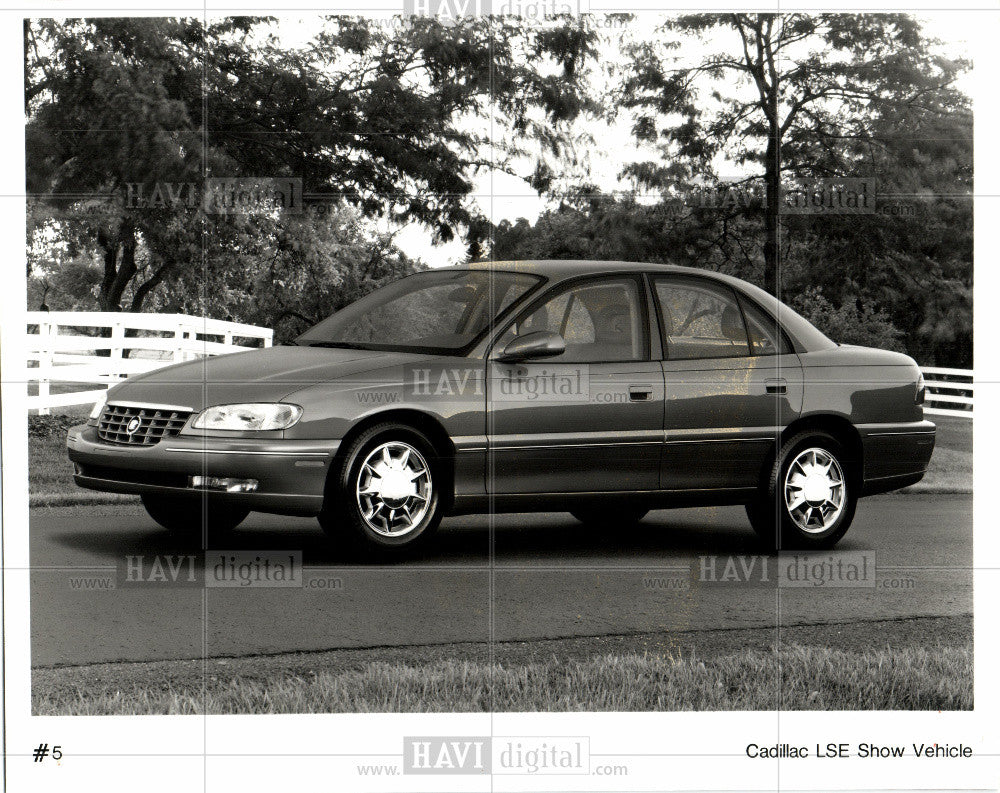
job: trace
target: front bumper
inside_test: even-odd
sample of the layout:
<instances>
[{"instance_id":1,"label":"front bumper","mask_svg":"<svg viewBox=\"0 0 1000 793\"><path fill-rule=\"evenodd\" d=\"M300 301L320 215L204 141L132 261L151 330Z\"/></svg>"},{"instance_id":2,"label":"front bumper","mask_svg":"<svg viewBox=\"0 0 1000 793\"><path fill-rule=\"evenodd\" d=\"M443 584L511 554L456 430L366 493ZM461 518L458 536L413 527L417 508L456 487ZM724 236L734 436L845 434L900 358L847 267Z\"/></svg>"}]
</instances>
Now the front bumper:
<instances>
[{"instance_id":1,"label":"front bumper","mask_svg":"<svg viewBox=\"0 0 1000 793\"><path fill-rule=\"evenodd\" d=\"M149 446L120 446L100 441L95 427L83 425L70 428L67 437L68 457L76 465L75 482L81 487L108 492L189 496L205 493L211 498L257 511L316 516L322 508L326 477L340 443L336 440L231 439L212 437L176 435ZM191 476L229 477L258 480L255 492L233 493L193 488L190 483Z\"/></svg>"}]
</instances>

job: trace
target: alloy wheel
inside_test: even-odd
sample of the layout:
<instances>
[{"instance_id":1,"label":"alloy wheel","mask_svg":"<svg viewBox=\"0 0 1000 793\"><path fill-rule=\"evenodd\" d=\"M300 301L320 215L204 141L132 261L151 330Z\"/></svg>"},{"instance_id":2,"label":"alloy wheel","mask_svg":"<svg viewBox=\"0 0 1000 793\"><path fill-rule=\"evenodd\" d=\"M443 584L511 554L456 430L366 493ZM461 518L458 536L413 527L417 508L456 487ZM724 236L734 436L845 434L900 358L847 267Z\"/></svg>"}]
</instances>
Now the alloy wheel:
<instances>
[{"instance_id":1,"label":"alloy wheel","mask_svg":"<svg viewBox=\"0 0 1000 793\"><path fill-rule=\"evenodd\" d=\"M368 454L361 466L356 483L356 496L362 518L373 531L385 537L400 537L414 530L427 514L431 499L433 483L429 466L418 450L409 444L401 441L391 441L378 446Z\"/></svg>"},{"instance_id":2,"label":"alloy wheel","mask_svg":"<svg viewBox=\"0 0 1000 793\"><path fill-rule=\"evenodd\" d=\"M799 529L810 534L822 533L832 527L843 511L846 498L846 483L842 469L835 457L823 448L814 447L803 450L796 456L788 467L784 483L784 499L787 512Z\"/></svg>"}]
</instances>

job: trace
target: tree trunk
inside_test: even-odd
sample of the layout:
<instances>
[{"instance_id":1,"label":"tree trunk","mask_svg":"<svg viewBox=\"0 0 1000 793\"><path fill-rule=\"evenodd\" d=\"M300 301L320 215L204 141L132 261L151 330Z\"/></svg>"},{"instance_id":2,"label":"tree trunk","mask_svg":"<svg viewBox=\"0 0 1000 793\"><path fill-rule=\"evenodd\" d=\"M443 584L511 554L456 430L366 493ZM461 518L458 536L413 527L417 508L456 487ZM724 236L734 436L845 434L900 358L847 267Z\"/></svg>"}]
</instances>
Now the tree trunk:
<instances>
[{"instance_id":1,"label":"tree trunk","mask_svg":"<svg viewBox=\"0 0 1000 793\"><path fill-rule=\"evenodd\" d=\"M104 252L104 273L98 297L100 311L121 311L121 303L125 290L138 271L135 263L136 243L135 229L130 220L123 218L116 237L102 233L97 239Z\"/></svg>"},{"instance_id":2,"label":"tree trunk","mask_svg":"<svg viewBox=\"0 0 1000 793\"><path fill-rule=\"evenodd\" d=\"M781 300L780 287L779 246L781 197L780 192L780 143L778 139L778 132L774 128L769 136L765 159L765 190L766 194L765 217L765 238L763 251L765 263L764 274L764 287Z\"/></svg>"},{"instance_id":3,"label":"tree trunk","mask_svg":"<svg viewBox=\"0 0 1000 793\"><path fill-rule=\"evenodd\" d=\"M766 115L768 127L768 142L765 160L766 211L764 256L765 260L765 287L780 300L781 296L780 227L780 209L782 204L781 187L781 146L782 126L779 116L780 79L772 41L773 16L768 16L765 25L757 29L759 40L758 49L761 54L762 65L767 71L767 80L762 80L765 86Z\"/></svg>"},{"instance_id":4,"label":"tree trunk","mask_svg":"<svg viewBox=\"0 0 1000 793\"><path fill-rule=\"evenodd\" d=\"M103 251L104 265L104 272L98 295L98 307L101 312L119 310L110 304L110 294L117 272L118 240L101 231L98 235L98 243Z\"/></svg>"},{"instance_id":5,"label":"tree trunk","mask_svg":"<svg viewBox=\"0 0 1000 793\"><path fill-rule=\"evenodd\" d=\"M777 86L772 86L771 100L771 111L768 123L767 151L764 156L764 189L766 193L766 204L764 208L764 288L780 300L781 296L781 264L779 260L781 249L779 245L781 232L781 133L778 123L778 93Z\"/></svg>"},{"instance_id":6,"label":"tree trunk","mask_svg":"<svg viewBox=\"0 0 1000 793\"><path fill-rule=\"evenodd\" d=\"M135 260L136 244L135 230L130 220L124 219L121 223L117 237L102 232L98 236L98 242L104 253L104 272L98 296L98 305L100 310L106 312L120 312L122 299L127 286L137 272ZM110 328L103 328L100 334L102 338L110 337ZM110 350L100 350L97 355L110 356ZM128 350L123 350L123 357L128 357Z\"/></svg>"},{"instance_id":7,"label":"tree trunk","mask_svg":"<svg viewBox=\"0 0 1000 793\"><path fill-rule=\"evenodd\" d=\"M163 264L155 270L152 276L143 283L135 290L129 309L132 312L136 313L140 312L145 301L149 295L164 279L171 267L171 262Z\"/></svg>"}]
</instances>

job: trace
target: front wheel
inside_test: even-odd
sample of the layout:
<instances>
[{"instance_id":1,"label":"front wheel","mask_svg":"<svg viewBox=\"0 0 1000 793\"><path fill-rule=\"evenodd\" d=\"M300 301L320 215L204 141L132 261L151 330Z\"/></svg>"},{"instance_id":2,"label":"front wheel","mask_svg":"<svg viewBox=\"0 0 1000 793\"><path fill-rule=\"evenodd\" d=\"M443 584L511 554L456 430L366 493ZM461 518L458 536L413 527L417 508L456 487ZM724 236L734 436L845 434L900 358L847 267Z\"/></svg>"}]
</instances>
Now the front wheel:
<instances>
[{"instance_id":1,"label":"front wheel","mask_svg":"<svg viewBox=\"0 0 1000 793\"><path fill-rule=\"evenodd\" d=\"M325 532L354 551L369 557L394 556L409 551L428 539L442 518L440 493L444 476L432 443L424 434L411 427L394 423L384 423L365 430L348 447L337 470L331 472L324 507L318 519Z\"/></svg>"},{"instance_id":2,"label":"front wheel","mask_svg":"<svg viewBox=\"0 0 1000 793\"><path fill-rule=\"evenodd\" d=\"M821 550L833 547L844 535L850 526L856 510L857 496L851 476L851 465L840 443L831 435L821 432L806 432L794 436L782 446L768 478L756 500L747 505L747 514L755 531L769 548L776 550L788 549Z\"/></svg>"},{"instance_id":3,"label":"front wheel","mask_svg":"<svg viewBox=\"0 0 1000 793\"><path fill-rule=\"evenodd\" d=\"M145 494L140 497L146 510L152 519L175 535L187 539L195 539L201 537L202 521L204 520L209 531L214 534L223 534L235 528L248 516L250 510L221 503L210 500L203 504L202 497L180 497Z\"/></svg>"}]
</instances>

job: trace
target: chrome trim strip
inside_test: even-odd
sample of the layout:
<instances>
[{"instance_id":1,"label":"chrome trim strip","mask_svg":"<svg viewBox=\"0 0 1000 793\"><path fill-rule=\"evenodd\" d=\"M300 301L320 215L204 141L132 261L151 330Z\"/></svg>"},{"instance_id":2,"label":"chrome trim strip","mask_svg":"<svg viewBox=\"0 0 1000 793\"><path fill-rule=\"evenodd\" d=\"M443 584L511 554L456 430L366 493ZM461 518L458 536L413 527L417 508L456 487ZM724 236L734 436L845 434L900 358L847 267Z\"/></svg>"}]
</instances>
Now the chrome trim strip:
<instances>
[{"instance_id":1,"label":"chrome trim strip","mask_svg":"<svg viewBox=\"0 0 1000 793\"><path fill-rule=\"evenodd\" d=\"M922 475L927 473L928 469L927 468L917 471L913 471L904 473L880 476L876 477L867 477L862 481L865 483L879 482L889 480L906 478L914 476L918 474Z\"/></svg>"},{"instance_id":2,"label":"chrome trim strip","mask_svg":"<svg viewBox=\"0 0 1000 793\"><path fill-rule=\"evenodd\" d=\"M681 444L696 444L720 442L775 442L778 437L767 437L761 436L759 437L751 437L713 438L695 439L665 440L664 443L668 445Z\"/></svg>"},{"instance_id":3,"label":"chrome trim strip","mask_svg":"<svg viewBox=\"0 0 1000 793\"><path fill-rule=\"evenodd\" d=\"M194 454L227 454L250 455L275 456L310 457L326 457L331 456L326 452L288 451L265 451L243 450L224 450L191 448L172 447L163 449L167 452L196 453Z\"/></svg>"},{"instance_id":4,"label":"chrome trim strip","mask_svg":"<svg viewBox=\"0 0 1000 793\"><path fill-rule=\"evenodd\" d=\"M184 411L192 413L198 412L193 407L185 406L139 402L125 402L115 401L106 403L106 407L129 407L141 409L150 409L176 411Z\"/></svg>"},{"instance_id":5,"label":"chrome trim strip","mask_svg":"<svg viewBox=\"0 0 1000 793\"><path fill-rule=\"evenodd\" d=\"M718 438L670 440L633 441L555 444L507 446L495 446L490 448L491 451L503 451L549 449L589 448L602 447L643 446L673 445L678 444L694 444L720 442L776 442L776 437L754 437L750 438Z\"/></svg>"},{"instance_id":6,"label":"chrome trim strip","mask_svg":"<svg viewBox=\"0 0 1000 793\"><path fill-rule=\"evenodd\" d=\"M508 451L542 449L557 449L580 448L607 447L634 446L660 446L663 442L659 440L653 440L651 441L616 442L575 443L567 444L527 445L503 446L495 446L490 448L491 451Z\"/></svg>"},{"instance_id":7,"label":"chrome trim strip","mask_svg":"<svg viewBox=\"0 0 1000 793\"><path fill-rule=\"evenodd\" d=\"M899 435L935 435L937 430L913 430L911 431L897 431L875 432L867 433L866 437L894 436Z\"/></svg>"},{"instance_id":8,"label":"chrome trim strip","mask_svg":"<svg viewBox=\"0 0 1000 793\"><path fill-rule=\"evenodd\" d=\"M759 488L752 486L696 488L684 489L666 489L603 491L594 490L580 491L562 491L515 493L508 493L488 492L484 495L480 494L463 494L455 498L466 500L494 497L505 500L510 499L527 499L551 497L555 499L600 496L659 495L677 495L720 492L729 493L756 492Z\"/></svg>"}]
</instances>

